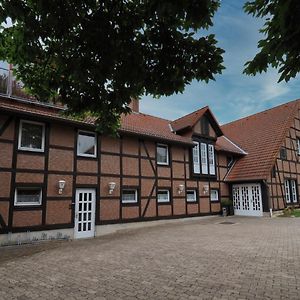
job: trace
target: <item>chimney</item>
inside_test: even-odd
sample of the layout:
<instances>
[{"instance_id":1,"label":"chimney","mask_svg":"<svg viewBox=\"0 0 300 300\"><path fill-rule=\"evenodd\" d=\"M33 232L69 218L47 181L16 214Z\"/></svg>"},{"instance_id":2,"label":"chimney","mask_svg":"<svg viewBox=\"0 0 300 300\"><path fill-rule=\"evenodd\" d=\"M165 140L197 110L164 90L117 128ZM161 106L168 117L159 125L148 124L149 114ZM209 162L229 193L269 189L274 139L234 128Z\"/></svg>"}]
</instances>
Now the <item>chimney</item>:
<instances>
[{"instance_id":1,"label":"chimney","mask_svg":"<svg viewBox=\"0 0 300 300\"><path fill-rule=\"evenodd\" d=\"M129 106L131 108L132 112L139 113L139 99L137 98L133 98L130 103Z\"/></svg>"}]
</instances>

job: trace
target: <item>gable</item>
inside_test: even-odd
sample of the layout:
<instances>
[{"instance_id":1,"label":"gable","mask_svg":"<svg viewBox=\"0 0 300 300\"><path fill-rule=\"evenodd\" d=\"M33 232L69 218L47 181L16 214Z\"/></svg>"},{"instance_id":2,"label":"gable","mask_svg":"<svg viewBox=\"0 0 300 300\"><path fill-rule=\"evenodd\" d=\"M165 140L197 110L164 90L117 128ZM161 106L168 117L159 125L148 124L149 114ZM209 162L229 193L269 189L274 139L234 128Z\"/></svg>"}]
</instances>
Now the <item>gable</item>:
<instances>
[{"instance_id":1,"label":"gable","mask_svg":"<svg viewBox=\"0 0 300 300\"><path fill-rule=\"evenodd\" d=\"M217 138L217 134L211 123L209 119L204 115L196 123L193 128L193 133L199 135L207 136L211 138Z\"/></svg>"}]
</instances>

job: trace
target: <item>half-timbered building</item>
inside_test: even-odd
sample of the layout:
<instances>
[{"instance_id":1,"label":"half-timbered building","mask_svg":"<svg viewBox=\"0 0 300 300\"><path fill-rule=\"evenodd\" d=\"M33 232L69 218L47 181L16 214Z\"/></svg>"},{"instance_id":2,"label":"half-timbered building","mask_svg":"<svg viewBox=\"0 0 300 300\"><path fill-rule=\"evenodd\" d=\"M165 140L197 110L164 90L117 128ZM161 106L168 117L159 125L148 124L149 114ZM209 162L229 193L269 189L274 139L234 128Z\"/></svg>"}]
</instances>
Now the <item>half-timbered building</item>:
<instances>
[{"instance_id":1,"label":"half-timbered building","mask_svg":"<svg viewBox=\"0 0 300 300\"><path fill-rule=\"evenodd\" d=\"M221 213L220 199L233 199L235 214L260 216L271 208L275 210L298 204L298 189L300 167L298 161L300 141L300 130L299 101L295 101L261 113L221 126L218 123L209 107L205 107L176 120L171 121L141 113L137 101L132 101L132 113L122 117L118 137L102 136L95 131L94 119L79 120L68 118L63 114L64 107L44 104L33 100L0 96L0 232L2 236L19 237L23 235L38 238L49 236L53 238L66 235L72 238L92 237L100 233L106 224L199 216Z\"/></svg>"}]
</instances>

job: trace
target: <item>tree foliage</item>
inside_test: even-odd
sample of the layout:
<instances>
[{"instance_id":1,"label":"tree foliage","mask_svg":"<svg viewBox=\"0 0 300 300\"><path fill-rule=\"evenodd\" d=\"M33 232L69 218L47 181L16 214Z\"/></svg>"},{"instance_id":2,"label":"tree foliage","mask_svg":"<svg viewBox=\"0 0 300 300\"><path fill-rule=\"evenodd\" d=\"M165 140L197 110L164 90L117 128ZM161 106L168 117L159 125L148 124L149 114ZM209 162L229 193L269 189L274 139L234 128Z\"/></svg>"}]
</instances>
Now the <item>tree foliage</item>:
<instances>
[{"instance_id":1,"label":"tree foliage","mask_svg":"<svg viewBox=\"0 0 300 300\"><path fill-rule=\"evenodd\" d=\"M294 78L300 70L300 0L256 0L254 1L249 1L245 4L244 8L247 13L257 17L265 19L264 27L260 31L265 35L265 39L260 40L258 43L260 50L256 55L253 60L246 63L245 74L254 75L260 72L266 72L269 66L277 68L280 75L279 81L283 80L288 81L292 78Z\"/></svg>"},{"instance_id":2,"label":"tree foliage","mask_svg":"<svg viewBox=\"0 0 300 300\"><path fill-rule=\"evenodd\" d=\"M214 79L214 75L220 73L223 68L222 50L218 46L214 35L200 35L200 29L205 30L212 26L212 19L219 5L219 0L118 0L50 0L7 0L0 3L0 23L10 18L12 22L11 26L0 28L0 58L17 65L16 76L42 101L50 101L58 97L69 109L72 114L83 114L91 112L98 117L99 129L104 132L116 128L120 114L129 112L129 104L132 98L136 98L144 94L149 94L155 97L181 92L193 79L207 81Z\"/></svg>"}]
</instances>

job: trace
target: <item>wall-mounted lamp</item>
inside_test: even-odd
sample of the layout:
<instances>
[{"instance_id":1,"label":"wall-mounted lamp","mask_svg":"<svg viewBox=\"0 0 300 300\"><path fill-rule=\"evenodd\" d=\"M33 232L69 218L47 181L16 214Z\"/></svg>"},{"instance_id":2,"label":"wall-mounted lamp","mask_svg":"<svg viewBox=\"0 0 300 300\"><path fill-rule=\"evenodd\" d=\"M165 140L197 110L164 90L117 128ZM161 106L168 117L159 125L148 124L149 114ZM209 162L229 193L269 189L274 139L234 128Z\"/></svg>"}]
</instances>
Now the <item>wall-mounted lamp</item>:
<instances>
[{"instance_id":1,"label":"wall-mounted lamp","mask_svg":"<svg viewBox=\"0 0 300 300\"><path fill-rule=\"evenodd\" d=\"M109 190L109 194L112 194L116 186L116 183L114 182L109 182L108 185Z\"/></svg>"},{"instance_id":2,"label":"wall-mounted lamp","mask_svg":"<svg viewBox=\"0 0 300 300\"><path fill-rule=\"evenodd\" d=\"M184 190L184 185L183 184L179 184L178 187L178 194L181 194Z\"/></svg>"},{"instance_id":3,"label":"wall-mounted lamp","mask_svg":"<svg viewBox=\"0 0 300 300\"><path fill-rule=\"evenodd\" d=\"M58 191L59 194L63 194L62 193L65 187L65 182L66 184L65 180L59 180L58 183L59 190Z\"/></svg>"},{"instance_id":4,"label":"wall-mounted lamp","mask_svg":"<svg viewBox=\"0 0 300 300\"><path fill-rule=\"evenodd\" d=\"M208 185L204 185L203 188L203 193L206 194L207 194L209 190L209 186Z\"/></svg>"}]
</instances>

